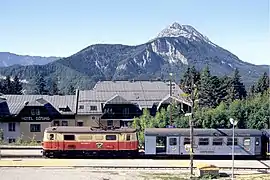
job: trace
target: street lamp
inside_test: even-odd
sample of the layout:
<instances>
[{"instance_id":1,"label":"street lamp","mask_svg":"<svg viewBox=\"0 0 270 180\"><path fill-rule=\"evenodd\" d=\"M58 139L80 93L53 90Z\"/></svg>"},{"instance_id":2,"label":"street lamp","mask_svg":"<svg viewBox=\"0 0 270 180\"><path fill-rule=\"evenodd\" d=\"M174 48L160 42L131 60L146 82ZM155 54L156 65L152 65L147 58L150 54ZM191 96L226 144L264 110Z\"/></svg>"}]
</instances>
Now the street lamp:
<instances>
[{"instance_id":1,"label":"street lamp","mask_svg":"<svg viewBox=\"0 0 270 180\"><path fill-rule=\"evenodd\" d=\"M233 119L233 118L228 119L230 120L230 122L233 126L233 132L232 147L232 180L234 179L234 136L235 132L234 134L235 126L237 125L238 121Z\"/></svg>"}]
</instances>

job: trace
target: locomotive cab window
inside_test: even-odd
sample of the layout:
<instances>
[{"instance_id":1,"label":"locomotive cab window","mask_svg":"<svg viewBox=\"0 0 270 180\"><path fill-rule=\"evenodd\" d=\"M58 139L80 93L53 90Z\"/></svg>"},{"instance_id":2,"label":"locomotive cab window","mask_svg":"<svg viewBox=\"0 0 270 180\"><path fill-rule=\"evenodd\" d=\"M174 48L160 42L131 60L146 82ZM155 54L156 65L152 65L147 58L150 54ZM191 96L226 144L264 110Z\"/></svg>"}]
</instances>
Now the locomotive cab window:
<instances>
[{"instance_id":1,"label":"locomotive cab window","mask_svg":"<svg viewBox=\"0 0 270 180\"><path fill-rule=\"evenodd\" d=\"M244 138L244 143L243 141L244 146L250 146L250 138Z\"/></svg>"},{"instance_id":2,"label":"locomotive cab window","mask_svg":"<svg viewBox=\"0 0 270 180\"><path fill-rule=\"evenodd\" d=\"M228 146L232 146L233 142L232 143L233 139L231 138L227 138L227 144ZM234 138L234 145L238 145L238 139L236 138Z\"/></svg>"},{"instance_id":3,"label":"locomotive cab window","mask_svg":"<svg viewBox=\"0 0 270 180\"><path fill-rule=\"evenodd\" d=\"M199 138L199 145L209 145L209 138Z\"/></svg>"},{"instance_id":4,"label":"locomotive cab window","mask_svg":"<svg viewBox=\"0 0 270 180\"><path fill-rule=\"evenodd\" d=\"M116 135L106 135L106 140L116 140Z\"/></svg>"},{"instance_id":5,"label":"locomotive cab window","mask_svg":"<svg viewBox=\"0 0 270 180\"><path fill-rule=\"evenodd\" d=\"M174 146L177 145L177 139L175 138L170 138L169 140L169 144L170 146Z\"/></svg>"},{"instance_id":6,"label":"locomotive cab window","mask_svg":"<svg viewBox=\"0 0 270 180\"><path fill-rule=\"evenodd\" d=\"M126 140L129 141L131 140L130 134L127 134L126 136Z\"/></svg>"},{"instance_id":7,"label":"locomotive cab window","mask_svg":"<svg viewBox=\"0 0 270 180\"><path fill-rule=\"evenodd\" d=\"M75 136L73 135L64 135L64 140L75 140Z\"/></svg>"},{"instance_id":8,"label":"locomotive cab window","mask_svg":"<svg viewBox=\"0 0 270 180\"><path fill-rule=\"evenodd\" d=\"M223 142L223 138L214 138L213 141L212 145L213 144L215 146L222 146Z\"/></svg>"}]
</instances>

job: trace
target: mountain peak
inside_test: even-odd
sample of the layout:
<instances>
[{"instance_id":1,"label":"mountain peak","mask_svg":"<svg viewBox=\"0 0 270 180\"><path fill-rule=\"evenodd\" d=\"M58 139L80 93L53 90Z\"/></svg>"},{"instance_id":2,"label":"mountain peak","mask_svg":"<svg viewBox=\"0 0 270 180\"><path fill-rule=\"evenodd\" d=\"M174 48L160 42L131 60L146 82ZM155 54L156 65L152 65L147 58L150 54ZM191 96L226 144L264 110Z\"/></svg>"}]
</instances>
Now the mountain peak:
<instances>
[{"instance_id":1,"label":"mountain peak","mask_svg":"<svg viewBox=\"0 0 270 180\"><path fill-rule=\"evenodd\" d=\"M157 38L164 37L184 37L190 39L196 40L200 40L204 41L209 42L209 39L205 36L203 35L199 32L193 27L189 25L182 25L176 22L174 22L166 28L161 31L158 35Z\"/></svg>"}]
</instances>

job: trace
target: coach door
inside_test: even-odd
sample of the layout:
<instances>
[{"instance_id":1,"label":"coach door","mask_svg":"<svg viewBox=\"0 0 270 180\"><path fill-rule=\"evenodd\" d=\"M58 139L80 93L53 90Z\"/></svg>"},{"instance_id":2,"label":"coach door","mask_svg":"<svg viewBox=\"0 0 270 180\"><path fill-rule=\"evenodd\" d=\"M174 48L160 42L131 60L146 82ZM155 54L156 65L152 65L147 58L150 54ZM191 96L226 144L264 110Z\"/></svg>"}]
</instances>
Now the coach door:
<instances>
[{"instance_id":1,"label":"coach door","mask_svg":"<svg viewBox=\"0 0 270 180\"><path fill-rule=\"evenodd\" d=\"M180 154L180 141L179 137L175 136L170 136L168 137L167 138L167 154L172 155L176 155Z\"/></svg>"}]
</instances>

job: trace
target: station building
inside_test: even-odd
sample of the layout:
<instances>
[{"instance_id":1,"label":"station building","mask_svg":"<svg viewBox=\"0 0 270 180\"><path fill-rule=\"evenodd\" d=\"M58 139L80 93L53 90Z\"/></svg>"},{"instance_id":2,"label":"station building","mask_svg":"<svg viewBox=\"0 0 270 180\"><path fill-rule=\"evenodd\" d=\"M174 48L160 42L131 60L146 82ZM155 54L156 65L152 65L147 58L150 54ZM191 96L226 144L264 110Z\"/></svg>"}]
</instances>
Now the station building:
<instances>
[{"instance_id":1,"label":"station building","mask_svg":"<svg viewBox=\"0 0 270 180\"><path fill-rule=\"evenodd\" d=\"M191 103L180 95L184 92L175 83L169 84L169 82L157 81L101 81L96 84L92 90L76 90L76 95L0 95L0 131L2 131L4 141L11 143L16 141L16 139L20 138L25 141L29 141L34 140L40 142L42 141L44 129L51 126L86 126L98 128L117 128L127 126L134 118L142 115L144 109L148 109L151 115L155 115L157 111L173 102L179 104L184 112L189 112ZM172 95L170 97L170 86L171 88Z\"/></svg>"}]
</instances>

